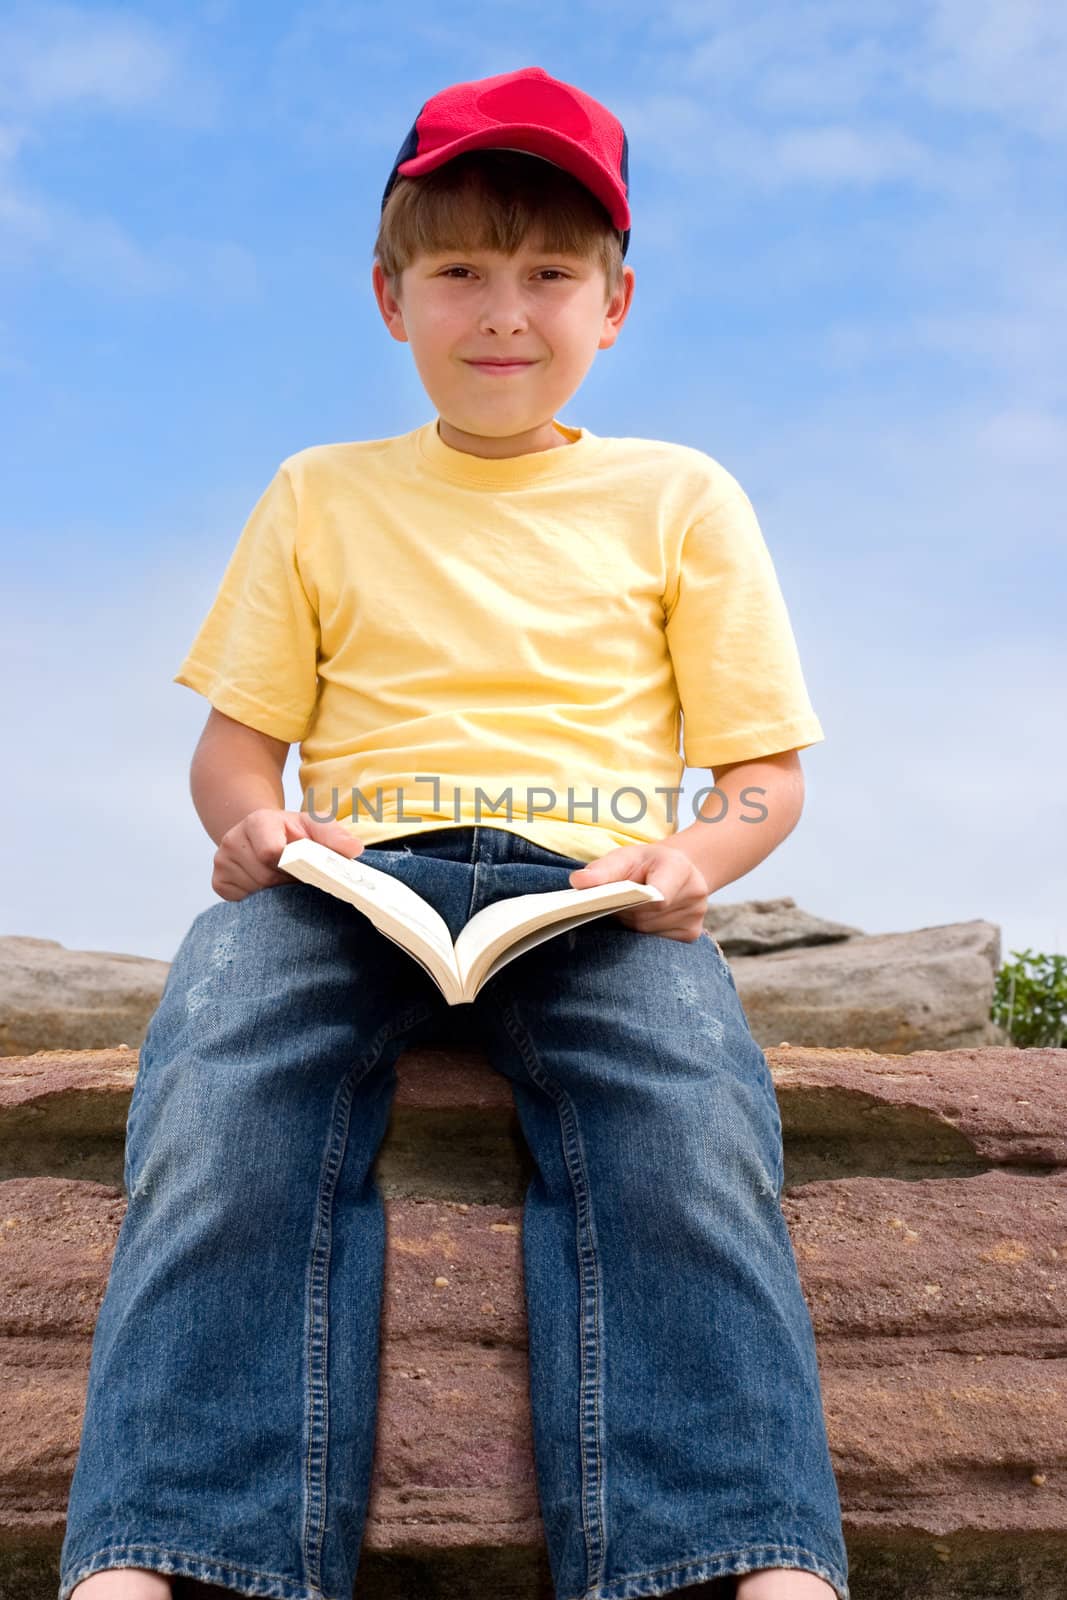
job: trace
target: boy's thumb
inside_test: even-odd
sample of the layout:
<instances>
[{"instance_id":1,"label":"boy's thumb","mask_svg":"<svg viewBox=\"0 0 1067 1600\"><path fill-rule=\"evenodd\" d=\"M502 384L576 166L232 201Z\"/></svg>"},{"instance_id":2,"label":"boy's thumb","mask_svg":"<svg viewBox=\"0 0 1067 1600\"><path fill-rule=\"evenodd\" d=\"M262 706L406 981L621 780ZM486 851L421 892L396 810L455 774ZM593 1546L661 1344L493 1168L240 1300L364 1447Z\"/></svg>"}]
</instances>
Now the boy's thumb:
<instances>
[{"instance_id":1,"label":"boy's thumb","mask_svg":"<svg viewBox=\"0 0 1067 1600\"><path fill-rule=\"evenodd\" d=\"M351 857L362 852L364 843L340 821L315 819L303 814L304 825L308 836L341 853Z\"/></svg>"},{"instance_id":2,"label":"boy's thumb","mask_svg":"<svg viewBox=\"0 0 1067 1600\"><path fill-rule=\"evenodd\" d=\"M353 857L361 853L364 847L363 842L341 823L333 823L328 837L325 842L340 853Z\"/></svg>"},{"instance_id":3,"label":"boy's thumb","mask_svg":"<svg viewBox=\"0 0 1067 1600\"><path fill-rule=\"evenodd\" d=\"M616 848L582 867L575 870L571 875L571 880L575 887L584 887L621 879L627 876L630 868L640 858L635 847L623 847Z\"/></svg>"}]
</instances>

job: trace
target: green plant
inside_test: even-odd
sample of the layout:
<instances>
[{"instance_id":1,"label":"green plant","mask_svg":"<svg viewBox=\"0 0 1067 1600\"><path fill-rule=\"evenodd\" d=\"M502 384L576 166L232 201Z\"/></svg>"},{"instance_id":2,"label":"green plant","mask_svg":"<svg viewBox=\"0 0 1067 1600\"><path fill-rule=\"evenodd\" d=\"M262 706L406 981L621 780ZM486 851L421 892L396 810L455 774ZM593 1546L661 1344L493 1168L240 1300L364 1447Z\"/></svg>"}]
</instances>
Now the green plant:
<instances>
[{"instance_id":1,"label":"green plant","mask_svg":"<svg viewBox=\"0 0 1067 1600\"><path fill-rule=\"evenodd\" d=\"M1067 1042L1067 957L1060 955L1035 954L1028 950L1009 952L1017 960L1002 965L996 976L991 1019L1006 1029L1013 1044L1022 1048L1044 1046L1063 1047Z\"/></svg>"}]
</instances>

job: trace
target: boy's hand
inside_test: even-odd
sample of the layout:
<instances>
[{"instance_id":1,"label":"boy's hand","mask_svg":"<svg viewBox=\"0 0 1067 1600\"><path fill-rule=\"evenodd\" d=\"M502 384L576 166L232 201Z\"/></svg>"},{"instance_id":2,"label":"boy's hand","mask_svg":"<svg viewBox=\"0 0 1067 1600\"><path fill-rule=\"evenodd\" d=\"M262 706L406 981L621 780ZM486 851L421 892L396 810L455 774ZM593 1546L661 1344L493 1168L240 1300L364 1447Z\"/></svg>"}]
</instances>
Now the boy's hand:
<instances>
[{"instance_id":1,"label":"boy's hand","mask_svg":"<svg viewBox=\"0 0 1067 1600\"><path fill-rule=\"evenodd\" d=\"M702 935L710 891L700 871L684 852L664 842L616 848L583 868L574 870L570 875L571 888L586 888L603 883L628 879L653 885L661 890L664 900L616 911L610 915L635 930L692 943Z\"/></svg>"},{"instance_id":2,"label":"boy's hand","mask_svg":"<svg viewBox=\"0 0 1067 1600\"><path fill-rule=\"evenodd\" d=\"M215 854L212 887L222 899L237 901L262 888L301 881L288 872L278 870L277 862L286 844L298 839L312 839L351 859L363 852L364 844L340 821L315 819L302 812L270 808L261 808L251 812L224 834Z\"/></svg>"}]
</instances>

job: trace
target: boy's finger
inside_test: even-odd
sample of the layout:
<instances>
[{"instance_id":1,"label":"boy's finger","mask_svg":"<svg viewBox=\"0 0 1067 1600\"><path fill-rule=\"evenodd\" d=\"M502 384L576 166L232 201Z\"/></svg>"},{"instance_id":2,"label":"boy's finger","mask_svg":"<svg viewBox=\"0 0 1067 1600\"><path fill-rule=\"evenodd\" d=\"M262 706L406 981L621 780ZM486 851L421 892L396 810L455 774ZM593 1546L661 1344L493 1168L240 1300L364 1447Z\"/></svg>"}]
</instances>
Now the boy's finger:
<instances>
[{"instance_id":1,"label":"boy's finger","mask_svg":"<svg viewBox=\"0 0 1067 1600\"><path fill-rule=\"evenodd\" d=\"M624 847L578 869L572 875L572 884L576 878L580 881L578 886L628 877L634 865L633 853Z\"/></svg>"}]
</instances>

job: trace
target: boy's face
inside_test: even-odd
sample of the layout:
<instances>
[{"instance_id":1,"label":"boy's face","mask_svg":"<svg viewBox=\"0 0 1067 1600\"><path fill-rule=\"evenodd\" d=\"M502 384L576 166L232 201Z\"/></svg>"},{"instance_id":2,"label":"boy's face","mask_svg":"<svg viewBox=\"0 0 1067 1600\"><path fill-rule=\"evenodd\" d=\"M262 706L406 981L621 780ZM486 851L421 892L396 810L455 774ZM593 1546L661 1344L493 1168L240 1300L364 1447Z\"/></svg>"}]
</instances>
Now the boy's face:
<instances>
[{"instance_id":1,"label":"boy's face","mask_svg":"<svg viewBox=\"0 0 1067 1600\"><path fill-rule=\"evenodd\" d=\"M595 260L565 253L543 251L527 242L514 258L476 249L421 256L402 273L398 299L393 296L377 261L372 272L379 307L393 337L410 345L419 376L440 417L439 431L444 442L472 454L495 459L563 445L552 419L580 386L598 351L614 344L631 304L635 271L624 266L624 282L608 304L603 267ZM476 364L479 358L506 358L527 363L510 369L488 370Z\"/></svg>"}]
</instances>

